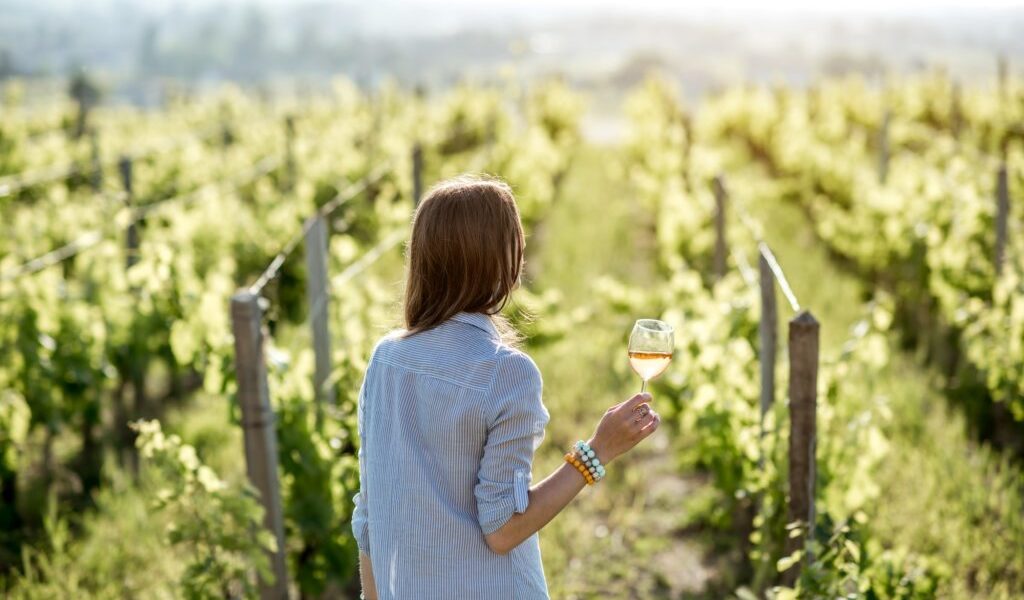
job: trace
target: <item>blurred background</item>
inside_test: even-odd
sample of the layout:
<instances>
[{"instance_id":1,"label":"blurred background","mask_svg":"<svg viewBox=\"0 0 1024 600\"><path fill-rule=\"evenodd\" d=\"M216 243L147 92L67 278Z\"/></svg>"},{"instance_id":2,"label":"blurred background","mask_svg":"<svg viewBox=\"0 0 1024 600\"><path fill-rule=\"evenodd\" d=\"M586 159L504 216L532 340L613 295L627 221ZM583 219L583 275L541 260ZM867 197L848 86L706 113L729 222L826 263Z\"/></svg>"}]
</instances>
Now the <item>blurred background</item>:
<instances>
[{"instance_id":1,"label":"blurred background","mask_svg":"<svg viewBox=\"0 0 1024 600\"><path fill-rule=\"evenodd\" d=\"M357 395L370 354L381 334L401 325L404 249L413 210L433 182L465 172L498 175L513 187L528 236L527 273L506 313L542 372L551 423L535 460L534 481L560 465L566 448L589 433L606 408L640 389L625 344L635 319L655 316L676 327L670 367L649 385L664 425L540 533L550 595L557 599L771 599L819 598L1008 600L1024 598L1024 3L1007 1L678 2L589 0L0 0L0 596L7 598L359 598L352 497L359 489Z\"/></svg>"},{"instance_id":2,"label":"blurred background","mask_svg":"<svg viewBox=\"0 0 1024 600\"><path fill-rule=\"evenodd\" d=\"M158 106L169 85L201 91L231 80L256 90L325 90L331 78L342 74L364 88L392 79L404 85L440 89L466 79L495 83L512 77L524 81L557 73L580 89L614 96L633 88L653 68L669 73L690 100L732 84L751 83L804 86L821 77L859 74L878 84L886 75L911 74L941 68L960 81L969 82L994 78L998 55L1013 60L1024 54L1021 7L1015 2L887 2L874 0L821 3L799 1L759 2L556 1L490 2L415 0L378 2L205 0L135 2L107 0L89 2L4 0L0 36L0 77L43 81L85 71L102 81L110 100Z\"/></svg>"}]
</instances>

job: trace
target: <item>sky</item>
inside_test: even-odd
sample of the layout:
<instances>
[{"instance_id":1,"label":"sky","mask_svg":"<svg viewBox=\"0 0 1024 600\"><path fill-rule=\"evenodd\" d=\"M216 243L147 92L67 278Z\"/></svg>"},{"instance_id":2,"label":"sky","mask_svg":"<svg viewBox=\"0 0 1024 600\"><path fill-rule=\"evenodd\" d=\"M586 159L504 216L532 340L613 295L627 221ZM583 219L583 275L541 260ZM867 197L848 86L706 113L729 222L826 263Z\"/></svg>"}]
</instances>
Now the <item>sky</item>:
<instances>
[{"instance_id":1,"label":"sky","mask_svg":"<svg viewBox=\"0 0 1024 600\"><path fill-rule=\"evenodd\" d=\"M1024 0L799 0L702 0L681 2L669 0L631 0L627 3L620 0L515 0L514 4L523 7L545 7L578 9L595 8L614 8L620 10L659 11L683 13L705 10L756 11L778 12L797 11L840 12L859 10L875 12L897 12L906 11L973 8L980 9L1024 7ZM395 3L441 6L481 6L479 0L401 0Z\"/></svg>"},{"instance_id":2,"label":"sky","mask_svg":"<svg viewBox=\"0 0 1024 600\"><path fill-rule=\"evenodd\" d=\"M91 5L119 5L130 4L154 6L178 5L205 6L223 4L253 4L272 5L295 4L338 4L357 5L366 2L398 6L404 5L475 10L499 7L503 10L514 8L541 13L568 11L583 11L588 12L611 9L617 12L657 12L675 14L751 12L768 13L809 12L825 13L862 12L897 14L907 12L976 9L1024 8L1024 0L755 0L543 0L90 0ZM0 8L7 3L48 4L52 6L67 6L80 5L81 0L0 0Z\"/></svg>"}]
</instances>

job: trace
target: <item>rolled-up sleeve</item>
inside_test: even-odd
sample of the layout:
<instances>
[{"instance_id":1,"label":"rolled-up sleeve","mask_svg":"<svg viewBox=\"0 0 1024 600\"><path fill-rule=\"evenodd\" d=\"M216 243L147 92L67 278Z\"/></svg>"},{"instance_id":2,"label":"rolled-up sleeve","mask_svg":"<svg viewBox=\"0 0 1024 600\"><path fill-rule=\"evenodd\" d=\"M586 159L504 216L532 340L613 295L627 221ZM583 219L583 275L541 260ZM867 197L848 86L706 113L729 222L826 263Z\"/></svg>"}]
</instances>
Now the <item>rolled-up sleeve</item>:
<instances>
[{"instance_id":1,"label":"rolled-up sleeve","mask_svg":"<svg viewBox=\"0 0 1024 600\"><path fill-rule=\"evenodd\" d=\"M367 475L366 461L364 449L366 445L364 421L364 410L367 382L367 378L363 379L358 398L357 407L357 416L358 432L360 440L358 454L360 491L353 497L354 505L354 510L351 523L354 538L360 551L370 557L369 532L369 525Z\"/></svg>"},{"instance_id":2,"label":"rolled-up sleeve","mask_svg":"<svg viewBox=\"0 0 1024 600\"><path fill-rule=\"evenodd\" d=\"M549 415L542 401L542 382L539 370L528 356L520 352L513 352L500 359L490 390L492 411L488 426L487 438L474 491L477 503L479 523L484 535L493 533L508 521L514 513L525 513L529 500L528 492L532 474L531 469L535 450L542 441Z\"/></svg>"}]
</instances>

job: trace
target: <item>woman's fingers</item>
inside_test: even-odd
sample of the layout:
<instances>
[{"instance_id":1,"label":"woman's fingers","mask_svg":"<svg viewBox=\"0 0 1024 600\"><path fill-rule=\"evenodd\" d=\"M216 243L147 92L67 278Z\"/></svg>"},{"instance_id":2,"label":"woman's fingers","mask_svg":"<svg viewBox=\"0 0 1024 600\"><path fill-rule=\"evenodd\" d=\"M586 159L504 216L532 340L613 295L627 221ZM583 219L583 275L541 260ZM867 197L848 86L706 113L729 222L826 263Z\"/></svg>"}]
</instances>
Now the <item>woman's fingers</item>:
<instances>
[{"instance_id":1,"label":"woman's fingers","mask_svg":"<svg viewBox=\"0 0 1024 600\"><path fill-rule=\"evenodd\" d=\"M602 454L602 460L608 462L628 451L656 428L659 418L649 403L653 398L650 393L637 394L622 402L609 408L599 423L592 442Z\"/></svg>"},{"instance_id":2,"label":"woman's fingers","mask_svg":"<svg viewBox=\"0 0 1024 600\"><path fill-rule=\"evenodd\" d=\"M642 437L646 437L656 431L661 421L660 415L656 412L652 410L645 418L640 429L640 434Z\"/></svg>"},{"instance_id":3,"label":"woman's fingers","mask_svg":"<svg viewBox=\"0 0 1024 600\"><path fill-rule=\"evenodd\" d=\"M633 396L627 400L622 404L623 409L632 411L642 404L649 402L653 399L650 393L644 392L645 393L640 393Z\"/></svg>"},{"instance_id":4,"label":"woman's fingers","mask_svg":"<svg viewBox=\"0 0 1024 600\"><path fill-rule=\"evenodd\" d=\"M660 417L646 402L637 407L637 409L632 416L631 422L628 424L632 438L638 442L654 431L657 427Z\"/></svg>"},{"instance_id":5,"label":"woman's fingers","mask_svg":"<svg viewBox=\"0 0 1024 600\"><path fill-rule=\"evenodd\" d=\"M636 406L627 416L636 422L640 422L648 416L653 411L647 401Z\"/></svg>"}]
</instances>

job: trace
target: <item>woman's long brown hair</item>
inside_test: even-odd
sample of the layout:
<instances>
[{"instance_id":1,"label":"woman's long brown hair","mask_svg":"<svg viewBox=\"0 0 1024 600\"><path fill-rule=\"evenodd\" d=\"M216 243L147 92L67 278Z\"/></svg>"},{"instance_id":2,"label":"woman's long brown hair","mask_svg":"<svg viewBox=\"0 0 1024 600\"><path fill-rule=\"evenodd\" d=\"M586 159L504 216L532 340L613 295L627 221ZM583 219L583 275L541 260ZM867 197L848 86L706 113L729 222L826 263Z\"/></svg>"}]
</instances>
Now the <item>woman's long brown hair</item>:
<instances>
[{"instance_id":1,"label":"woman's long brown hair","mask_svg":"<svg viewBox=\"0 0 1024 600\"><path fill-rule=\"evenodd\" d=\"M493 317L503 309L519 280L523 264L525 239L516 202L509 186L500 180L462 176L439 183L430 189L416 211L407 255L409 265L404 308L407 336L431 329L460 312L479 312ZM511 333L501 320L496 323L505 338Z\"/></svg>"}]
</instances>

